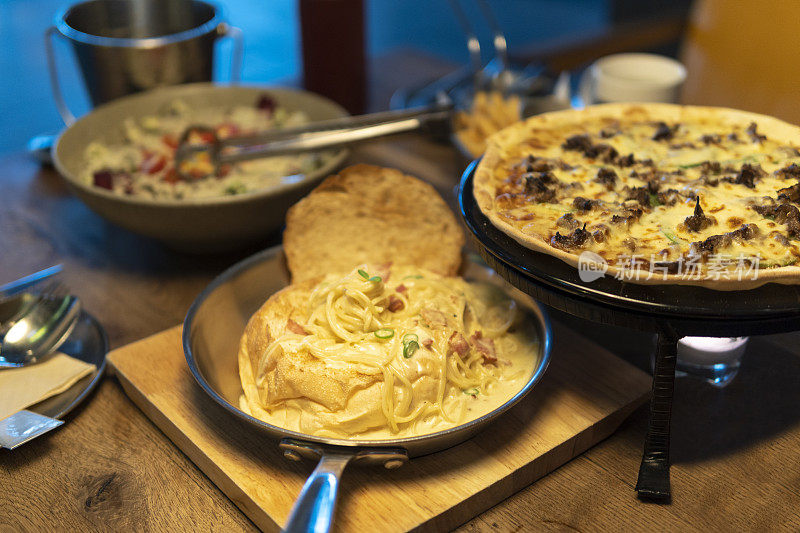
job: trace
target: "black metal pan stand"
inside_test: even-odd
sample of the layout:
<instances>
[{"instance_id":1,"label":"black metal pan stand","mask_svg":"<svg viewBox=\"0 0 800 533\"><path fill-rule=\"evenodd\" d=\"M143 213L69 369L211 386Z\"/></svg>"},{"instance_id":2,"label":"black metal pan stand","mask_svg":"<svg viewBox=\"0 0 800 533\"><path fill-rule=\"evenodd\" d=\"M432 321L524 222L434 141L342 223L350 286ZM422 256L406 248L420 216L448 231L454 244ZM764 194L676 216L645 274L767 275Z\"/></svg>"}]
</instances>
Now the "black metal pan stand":
<instances>
[{"instance_id":1,"label":"black metal pan stand","mask_svg":"<svg viewBox=\"0 0 800 533\"><path fill-rule=\"evenodd\" d=\"M793 285L767 284L755 289L743 291L716 291L695 286L677 285L645 285L632 283L607 276L587 283L580 280L577 269L555 257L526 248L494 226L482 213L473 196L473 179L477 161L471 164L463 174L458 194L461 213L478 251L489 266L514 286L545 304L570 314L602 324L622 326L657 333L658 339L655 362L649 424L636 489L640 499L667 502L671 499L669 471L670 426L678 340L685 336L713 336L724 337L745 336L786 332L800 329L800 287Z\"/></svg>"}]
</instances>

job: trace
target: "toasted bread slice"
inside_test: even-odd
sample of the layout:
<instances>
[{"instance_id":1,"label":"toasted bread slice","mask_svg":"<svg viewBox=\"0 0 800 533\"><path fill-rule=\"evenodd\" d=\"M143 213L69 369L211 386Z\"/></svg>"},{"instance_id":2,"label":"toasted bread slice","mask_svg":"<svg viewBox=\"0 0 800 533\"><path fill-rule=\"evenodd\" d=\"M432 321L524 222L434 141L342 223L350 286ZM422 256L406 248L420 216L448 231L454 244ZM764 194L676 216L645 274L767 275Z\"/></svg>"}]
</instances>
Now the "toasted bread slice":
<instances>
[{"instance_id":1,"label":"toasted bread slice","mask_svg":"<svg viewBox=\"0 0 800 533\"><path fill-rule=\"evenodd\" d=\"M304 282L289 286L271 296L250 319L241 340L238 357L240 378L244 393L239 406L246 412L265 421L274 421L264 406L285 405L287 401L301 405L306 415L300 423L302 431L314 434L331 426L344 433L356 433L380 426L385 422L381 406L382 374L366 375L352 368L331 367L324 361L304 351L287 355L280 349L265 359L264 368L260 368L261 359L270 343L283 335L293 321L305 322L304 312L313 289L321 279L310 279ZM258 381L260 369L263 373L263 381Z\"/></svg>"},{"instance_id":2,"label":"toasted bread slice","mask_svg":"<svg viewBox=\"0 0 800 533\"><path fill-rule=\"evenodd\" d=\"M456 275L461 262L461 250L464 243L463 233L452 212L431 185L394 169L361 164L345 168L340 174L328 177L306 197L289 210L283 241L289 269L295 282L335 273L344 273L362 263L406 265L421 267L443 275Z\"/></svg>"},{"instance_id":3,"label":"toasted bread slice","mask_svg":"<svg viewBox=\"0 0 800 533\"><path fill-rule=\"evenodd\" d=\"M311 279L304 282L292 285L274 294L250 319L240 342L239 360L240 374L248 399L259 400L261 404L273 404L291 398L301 397L310 399L330 410L340 410L345 408L345 403L355 390L364 388L376 379L360 374L351 369L330 369L323 361L303 352L288 358L281 352L267 360L264 370L268 381L260 388L255 382L259 372L259 362L266 349L272 341L284 334L291 319L304 323L304 310L314 288L321 279Z\"/></svg>"}]
</instances>

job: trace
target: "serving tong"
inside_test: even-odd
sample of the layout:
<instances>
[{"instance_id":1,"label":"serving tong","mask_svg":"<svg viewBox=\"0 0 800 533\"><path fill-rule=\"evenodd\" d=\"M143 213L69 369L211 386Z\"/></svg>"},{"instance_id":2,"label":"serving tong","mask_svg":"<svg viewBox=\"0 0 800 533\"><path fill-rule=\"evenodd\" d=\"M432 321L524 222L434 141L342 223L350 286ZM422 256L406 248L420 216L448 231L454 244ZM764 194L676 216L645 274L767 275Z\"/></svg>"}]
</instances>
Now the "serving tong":
<instances>
[{"instance_id":1,"label":"serving tong","mask_svg":"<svg viewBox=\"0 0 800 533\"><path fill-rule=\"evenodd\" d=\"M312 123L304 126L264 132L253 135L220 139L215 130L204 126L189 126L181 135L175 155L175 171L182 178L190 180L205 177L186 172L184 163L202 153L206 153L213 169L209 174L221 175L222 167L239 162L275 156L296 154L342 146L395 134L424 130L438 138L445 139L451 135L454 104L453 91L463 80L463 72L457 71L438 80L426 88L430 103L417 107ZM470 76L473 82L473 93L482 90L498 91L505 95L516 94L525 97L521 111L522 117L546 111L568 107L569 76L561 74L556 82L551 96L531 100L526 96L541 90L542 67L512 69L508 58L506 38L487 0L475 0L493 36L494 58L483 66L480 42L459 0L450 0L451 7L465 35L471 62ZM193 132L201 133L204 139L202 143L191 142Z\"/></svg>"},{"instance_id":2,"label":"serving tong","mask_svg":"<svg viewBox=\"0 0 800 533\"><path fill-rule=\"evenodd\" d=\"M449 134L453 108L453 104L447 96L442 94L436 103L429 105L401 111L388 111L312 123L304 126L264 132L253 135L232 137L220 139L214 129L203 126L189 126L181 136L175 155L175 170L182 178L197 179L197 175L187 176L182 167L184 163L201 153L207 153L215 173L219 173L222 166L250 160L274 156L295 154L341 146L385 136L424 129L437 136ZM200 144L190 141L194 132L202 133L207 140Z\"/></svg>"},{"instance_id":3,"label":"serving tong","mask_svg":"<svg viewBox=\"0 0 800 533\"><path fill-rule=\"evenodd\" d=\"M449 5L464 36L470 60L468 64L443 76L418 86L400 88L391 96L390 109L402 109L426 104L446 94L461 109L469 108L475 93L483 91L496 91L505 96L517 95L521 102L520 114L522 118L545 112L570 108L570 75L568 71L555 75L539 62L521 66L513 66L508 56L507 39L487 0L472 0L477 7L484 25L488 27L492 37L493 57L484 65L481 53L482 47L476 32L477 24L472 23L465 9L465 0L449 0Z\"/></svg>"},{"instance_id":4,"label":"serving tong","mask_svg":"<svg viewBox=\"0 0 800 533\"><path fill-rule=\"evenodd\" d=\"M520 73L512 70L508 59L507 42L505 35L487 0L475 0L485 22L492 34L492 43L494 50L494 57L484 66L482 62L480 42L474 29L459 0L449 0L450 5L465 36L469 53L475 90L497 90L505 95L521 87L516 87L520 78Z\"/></svg>"}]
</instances>

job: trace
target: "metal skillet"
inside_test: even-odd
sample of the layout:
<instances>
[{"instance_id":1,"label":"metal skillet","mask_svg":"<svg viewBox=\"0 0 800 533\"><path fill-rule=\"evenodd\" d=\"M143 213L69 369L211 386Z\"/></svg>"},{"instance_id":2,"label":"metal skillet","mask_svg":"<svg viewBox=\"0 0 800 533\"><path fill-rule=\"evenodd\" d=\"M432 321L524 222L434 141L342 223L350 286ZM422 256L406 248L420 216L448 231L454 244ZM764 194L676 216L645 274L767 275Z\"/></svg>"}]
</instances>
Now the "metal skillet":
<instances>
[{"instance_id":1,"label":"metal skillet","mask_svg":"<svg viewBox=\"0 0 800 533\"><path fill-rule=\"evenodd\" d=\"M238 263L219 275L196 299L187 313L183 328L183 346L189 368L202 389L215 401L233 415L247 422L267 438L275 439L287 458L294 460L305 458L319 460L316 468L306 482L288 520L285 531L327 531L331 528L340 477L345 467L350 463L381 465L389 469L398 468L409 459L449 448L471 437L522 399L542 377L549 363L551 339L550 324L544 310L525 295L516 292L513 297L535 317L539 341L532 375L520 391L504 404L488 414L450 429L423 436L389 440L331 439L291 431L260 421L237 408L242 391L239 379L237 357L239 340L250 317L269 296L289 284L282 257L282 250L279 246L268 249ZM470 279L499 283L503 283L490 269L468 260L464 275Z\"/></svg>"}]
</instances>

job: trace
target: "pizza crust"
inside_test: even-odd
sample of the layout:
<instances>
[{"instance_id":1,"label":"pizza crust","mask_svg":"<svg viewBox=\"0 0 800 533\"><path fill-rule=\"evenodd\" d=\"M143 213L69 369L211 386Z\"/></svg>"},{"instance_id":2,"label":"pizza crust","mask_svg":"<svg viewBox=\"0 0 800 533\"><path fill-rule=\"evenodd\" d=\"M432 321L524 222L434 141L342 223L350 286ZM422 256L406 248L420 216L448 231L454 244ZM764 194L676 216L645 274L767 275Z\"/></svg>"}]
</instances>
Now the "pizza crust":
<instances>
[{"instance_id":1,"label":"pizza crust","mask_svg":"<svg viewBox=\"0 0 800 533\"><path fill-rule=\"evenodd\" d=\"M554 137L553 131L566 125L606 118L672 122L711 121L722 126L745 125L756 121L760 133L785 142L800 145L800 128L773 117L727 108L646 103L614 103L591 106L581 110L569 110L553 112L535 116L502 130L489 139L486 152L475 171L473 187L475 198L482 212L495 226L527 248L554 256L578 269L579 253L572 253L553 247L541 236L524 233L500 217L494 205L494 194L493 173L495 168L505 161L511 150L523 144L529 145L535 155L536 145L544 147L548 139ZM769 283L800 284L800 266L791 265L760 270L757 279L715 279L711 276L692 278L677 274L657 275L650 279L624 279L631 283L650 285L687 285L700 286L715 290L749 290ZM622 269L610 264L605 275L613 277L622 276Z\"/></svg>"}]
</instances>

